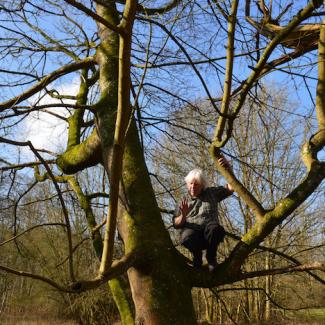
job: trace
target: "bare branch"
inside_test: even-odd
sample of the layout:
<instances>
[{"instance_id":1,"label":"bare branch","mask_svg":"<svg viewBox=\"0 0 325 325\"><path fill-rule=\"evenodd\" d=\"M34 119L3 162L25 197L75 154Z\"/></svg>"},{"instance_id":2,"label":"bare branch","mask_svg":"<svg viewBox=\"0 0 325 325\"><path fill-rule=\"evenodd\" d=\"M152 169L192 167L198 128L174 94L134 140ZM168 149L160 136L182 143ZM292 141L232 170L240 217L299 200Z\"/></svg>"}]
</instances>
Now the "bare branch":
<instances>
[{"instance_id":1,"label":"bare branch","mask_svg":"<svg viewBox=\"0 0 325 325\"><path fill-rule=\"evenodd\" d=\"M239 276L239 280L269 275L276 275L289 273L298 272L302 272L314 270L317 270L325 272L325 265L324 263L314 262L316 263L297 265L299 266L289 266L281 268L265 270L251 272L243 273Z\"/></svg>"},{"instance_id":2,"label":"bare branch","mask_svg":"<svg viewBox=\"0 0 325 325\"><path fill-rule=\"evenodd\" d=\"M66 227L66 224L62 223L45 223L37 225L36 225L29 228L23 231L11 238L4 241L0 243L0 247L12 241L17 239L18 238L31 231L37 228L51 226L59 226Z\"/></svg>"},{"instance_id":3,"label":"bare branch","mask_svg":"<svg viewBox=\"0 0 325 325\"><path fill-rule=\"evenodd\" d=\"M33 279L42 281L42 282L46 283L60 291L70 293L76 292L74 290L64 287L57 283L51 279L43 276L28 272L11 268L7 267L3 265L0 265L0 270L1 270L8 273L14 274L19 276L26 277Z\"/></svg>"},{"instance_id":4,"label":"bare branch","mask_svg":"<svg viewBox=\"0 0 325 325\"><path fill-rule=\"evenodd\" d=\"M35 166L43 164L42 162L38 161L34 162L29 162L21 164L10 164L8 163L9 166L4 167L0 167L0 171L6 171L10 170L15 169L19 170L27 167L28 168L32 168ZM57 161L53 160L46 160L46 163L49 164L53 164Z\"/></svg>"},{"instance_id":5,"label":"bare branch","mask_svg":"<svg viewBox=\"0 0 325 325\"><path fill-rule=\"evenodd\" d=\"M65 218L67 233L69 252L69 266L70 276L73 281L74 281L73 261L73 256L72 252L73 248L72 243L72 236L70 222L67 208L66 207L61 191L57 183L56 179L51 170L46 162L36 149L34 147L30 141L24 142L19 142L11 140L10 140L0 137L0 141L5 143L14 145L19 146L28 146L36 156L43 164L49 175L55 187L58 194L59 200L61 204L63 213Z\"/></svg>"},{"instance_id":6,"label":"bare branch","mask_svg":"<svg viewBox=\"0 0 325 325\"><path fill-rule=\"evenodd\" d=\"M0 112L12 107L12 106L16 105L29 98L40 91L46 86L55 80L66 74L73 72L85 67L89 67L94 64L94 59L91 57L85 59L78 62L72 63L62 67L51 73L45 77L35 85L19 95L11 99L4 102L0 103Z\"/></svg>"},{"instance_id":7,"label":"bare branch","mask_svg":"<svg viewBox=\"0 0 325 325\"><path fill-rule=\"evenodd\" d=\"M252 87L261 74L266 65L268 59L271 55L276 46L282 42L300 23L311 15L315 9L320 7L322 4L321 0L311 2L293 18L287 26L279 33L275 36L266 48L261 57L250 76L243 82L238 99L233 110L233 118L238 115L246 99L247 95L249 91ZM231 136L232 130L233 119L229 121L229 125L227 133L222 141L214 141L213 145L219 148L224 146L227 142Z\"/></svg>"}]
</instances>

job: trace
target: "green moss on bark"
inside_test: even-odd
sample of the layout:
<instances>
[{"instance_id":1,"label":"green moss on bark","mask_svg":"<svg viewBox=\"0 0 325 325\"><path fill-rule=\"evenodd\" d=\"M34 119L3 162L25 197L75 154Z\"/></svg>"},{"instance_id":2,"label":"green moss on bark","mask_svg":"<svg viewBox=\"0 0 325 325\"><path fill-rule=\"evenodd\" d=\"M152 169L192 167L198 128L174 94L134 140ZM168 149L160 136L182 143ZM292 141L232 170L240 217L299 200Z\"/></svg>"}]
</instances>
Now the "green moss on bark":
<instances>
[{"instance_id":1,"label":"green moss on bark","mask_svg":"<svg viewBox=\"0 0 325 325\"><path fill-rule=\"evenodd\" d=\"M92 166L96 165L102 161L101 148L99 138L96 130L93 130L92 134L83 142L78 145L71 147L73 148L58 156L56 162L59 168L66 174L73 174L79 171Z\"/></svg>"},{"instance_id":2,"label":"green moss on bark","mask_svg":"<svg viewBox=\"0 0 325 325\"><path fill-rule=\"evenodd\" d=\"M134 324L134 320L130 307L129 303L126 298L125 291L122 287L121 281L120 280L116 278L117 279L113 279L108 282L113 298L117 307L118 308L121 319L122 324L125 325L132 325Z\"/></svg>"}]
</instances>

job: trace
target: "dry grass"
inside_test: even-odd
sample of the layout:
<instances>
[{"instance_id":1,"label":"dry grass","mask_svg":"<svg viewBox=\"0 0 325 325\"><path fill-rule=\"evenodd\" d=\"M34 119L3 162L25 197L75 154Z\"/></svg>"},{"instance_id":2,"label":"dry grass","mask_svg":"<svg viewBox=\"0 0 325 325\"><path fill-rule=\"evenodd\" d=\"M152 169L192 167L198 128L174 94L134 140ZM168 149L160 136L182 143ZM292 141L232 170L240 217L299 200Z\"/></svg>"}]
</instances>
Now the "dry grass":
<instances>
[{"instance_id":1,"label":"dry grass","mask_svg":"<svg viewBox=\"0 0 325 325\"><path fill-rule=\"evenodd\" d=\"M70 321L60 320L59 319L55 320L46 320L42 319L36 320L12 319L9 318L5 319L1 319L1 325L76 325L78 324L74 321Z\"/></svg>"},{"instance_id":2,"label":"dry grass","mask_svg":"<svg viewBox=\"0 0 325 325\"><path fill-rule=\"evenodd\" d=\"M30 311L29 313L25 311L20 313L16 311L0 315L0 324L3 325L78 325L78 323L73 320L61 319L45 313L40 313L38 310L34 313Z\"/></svg>"}]
</instances>

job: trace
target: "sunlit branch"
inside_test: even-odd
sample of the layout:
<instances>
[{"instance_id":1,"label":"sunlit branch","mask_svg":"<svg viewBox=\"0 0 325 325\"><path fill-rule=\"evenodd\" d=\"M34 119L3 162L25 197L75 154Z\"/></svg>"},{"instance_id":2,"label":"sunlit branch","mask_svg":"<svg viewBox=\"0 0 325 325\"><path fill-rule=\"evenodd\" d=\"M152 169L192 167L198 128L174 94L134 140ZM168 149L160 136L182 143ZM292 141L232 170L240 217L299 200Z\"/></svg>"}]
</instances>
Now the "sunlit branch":
<instances>
[{"instance_id":1,"label":"sunlit branch","mask_svg":"<svg viewBox=\"0 0 325 325\"><path fill-rule=\"evenodd\" d=\"M114 242L116 227L116 223L119 195L119 185L122 172L122 165L125 141L126 133L128 124L131 117L130 92L131 81L130 78L130 63L131 51L132 31L137 5L137 1L127 0L124 10L123 17L118 27L124 32L119 35L119 58L118 91L118 103L113 146L112 159L110 169L110 199L104 238L102 259L100 264L99 273L101 277L107 273L113 261L113 256Z\"/></svg>"},{"instance_id":2,"label":"sunlit branch","mask_svg":"<svg viewBox=\"0 0 325 325\"><path fill-rule=\"evenodd\" d=\"M64 173L69 174L73 174L85 168L91 167L96 165L102 161L100 140L96 128L94 128L91 134L87 138L87 139L79 144L74 145L74 146L62 154L58 156L57 161L56 160L58 166Z\"/></svg>"},{"instance_id":3,"label":"sunlit branch","mask_svg":"<svg viewBox=\"0 0 325 325\"><path fill-rule=\"evenodd\" d=\"M316 189L325 177L325 170L324 165L320 164L315 164L311 170L299 185L284 198L278 201L273 210L267 211L263 217L258 219L250 230L242 237L242 241L237 244L230 256L229 261L232 267L236 268L247 258L248 254L274 230L274 228L284 220L308 198Z\"/></svg>"},{"instance_id":4,"label":"sunlit branch","mask_svg":"<svg viewBox=\"0 0 325 325\"><path fill-rule=\"evenodd\" d=\"M310 47L300 48L285 55L266 64L262 70L258 77L256 77L256 81L260 80L263 77L269 73L274 70L276 70L276 67L280 65L291 61L296 58L300 57L302 55L317 49L317 46L311 45ZM230 137L232 133L233 124L233 120L229 120L227 133L227 137ZM232 91L231 97L233 97L239 93L242 89L242 84ZM214 101L222 101L222 98L215 98ZM253 71L256 68L249 66Z\"/></svg>"},{"instance_id":5,"label":"sunlit branch","mask_svg":"<svg viewBox=\"0 0 325 325\"><path fill-rule=\"evenodd\" d=\"M317 152L323 148L325 144L325 20L324 18L321 26L320 35L318 46L318 80L316 92L316 115L318 123L318 130L311 138L308 145L308 150L306 144L303 150L303 157L305 156L304 161L308 169L310 169L314 159L316 159ZM309 156L308 152L310 151L310 158L306 158Z\"/></svg>"},{"instance_id":6,"label":"sunlit branch","mask_svg":"<svg viewBox=\"0 0 325 325\"><path fill-rule=\"evenodd\" d=\"M238 0L234 0L232 3L231 14L228 18L228 36L226 69L224 84L223 92L223 96L221 108L221 113L226 115L229 111L230 98L232 85L234 56L234 41L235 29L237 18ZM221 141L224 130L226 123L226 118L222 116L219 116L214 136L214 140Z\"/></svg>"},{"instance_id":7,"label":"sunlit branch","mask_svg":"<svg viewBox=\"0 0 325 325\"><path fill-rule=\"evenodd\" d=\"M88 194L87 196L90 200L95 199L100 197L103 198L109 198L109 194L108 193L100 192L95 192L97 193Z\"/></svg>"},{"instance_id":8,"label":"sunlit branch","mask_svg":"<svg viewBox=\"0 0 325 325\"><path fill-rule=\"evenodd\" d=\"M263 207L260 203L235 176L233 172L229 169L222 166L218 163L218 160L221 156L221 151L212 146L211 145L210 152L215 162L216 167L221 174L228 182L238 194L252 210L257 217L260 218L266 213Z\"/></svg>"},{"instance_id":9,"label":"sunlit branch","mask_svg":"<svg viewBox=\"0 0 325 325\"><path fill-rule=\"evenodd\" d=\"M312 170L314 168L318 168L319 163L317 157L317 153L324 147L325 143L325 19L323 19L323 24L321 25L320 36L318 44L318 81L316 91L316 115L318 123L318 128L317 132L313 134L309 141L308 141L303 145L301 153L302 159L308 171ZM323 177L325 177L325 172L323 172Z\"/></svg>"}]
</instances>

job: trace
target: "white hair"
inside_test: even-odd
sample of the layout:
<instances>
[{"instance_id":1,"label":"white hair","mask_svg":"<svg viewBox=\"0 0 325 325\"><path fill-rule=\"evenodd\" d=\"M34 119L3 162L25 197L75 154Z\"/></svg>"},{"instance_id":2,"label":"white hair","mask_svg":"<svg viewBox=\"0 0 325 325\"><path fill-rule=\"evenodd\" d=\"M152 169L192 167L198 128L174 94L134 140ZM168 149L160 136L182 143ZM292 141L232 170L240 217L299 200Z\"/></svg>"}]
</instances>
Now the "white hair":
<instances>
[{"instance_id":1,"label":"white hair","mask_svg":"<svg viewBox=\"0 0 325 325\"><path fill-rule=\"evenodd\" d=\"M201 169L196 168L192 170L191 170L184 179L187 185L188 184L192 181L195 180L196 180L203 186L203 190L207 188L208 187L208 183Z\"/></svg>"}]
</instances>

